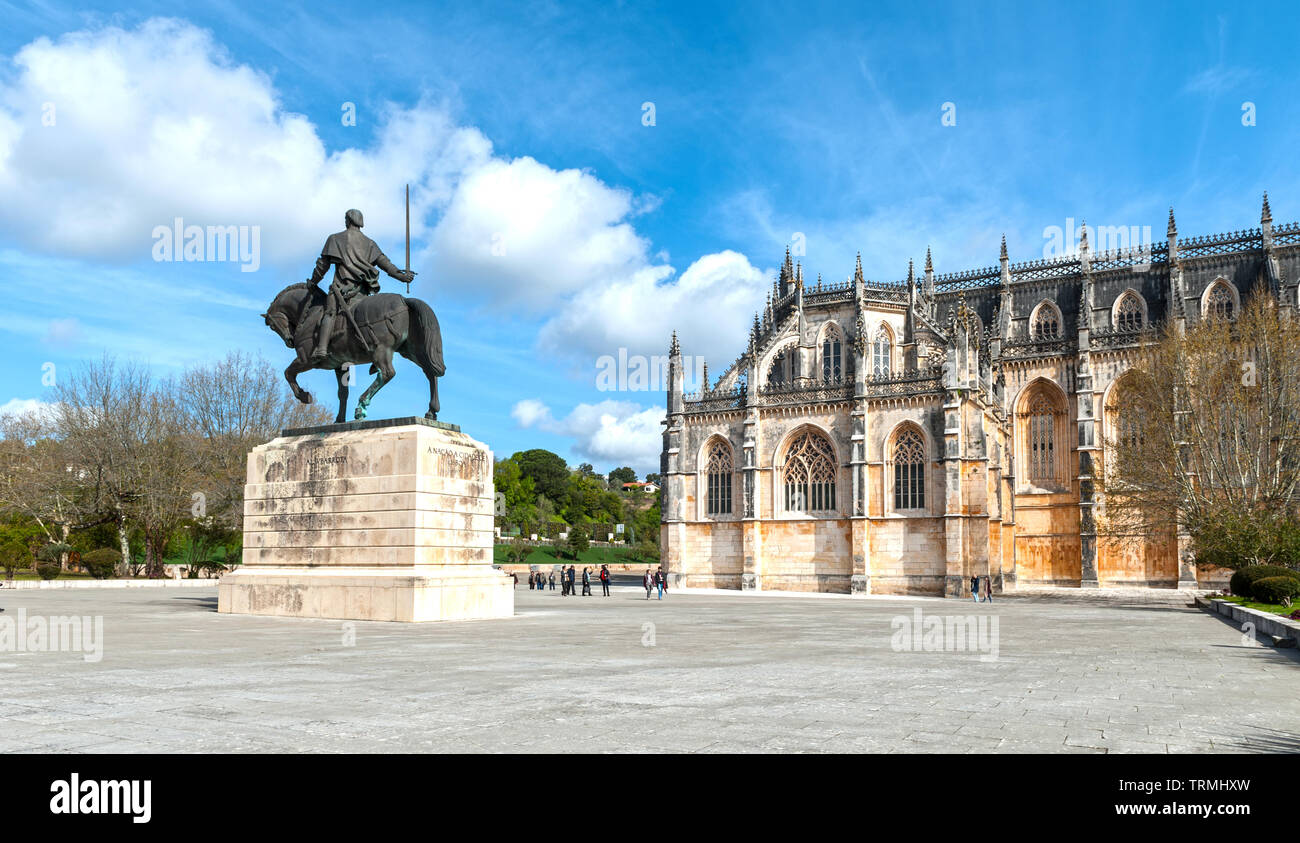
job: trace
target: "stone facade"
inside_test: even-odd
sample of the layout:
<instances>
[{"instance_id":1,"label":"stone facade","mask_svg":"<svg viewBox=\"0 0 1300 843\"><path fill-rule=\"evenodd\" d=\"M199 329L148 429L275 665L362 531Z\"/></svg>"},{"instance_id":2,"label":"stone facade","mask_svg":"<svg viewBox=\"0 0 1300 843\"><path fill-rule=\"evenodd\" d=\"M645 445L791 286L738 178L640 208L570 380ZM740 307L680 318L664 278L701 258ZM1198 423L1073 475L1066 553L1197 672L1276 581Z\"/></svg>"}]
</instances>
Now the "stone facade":
<instances>
[{"instance_id":1,"label":"stone facade","mask_svg":"<svg viewBox=\"0 0 1300 843\"><path fill-rule=\"evenodd\" d=\"M850 281L809 286L788 253L763 312L755 317L746 351L714 382L705 374L702 391L684 395L682 351L674 334L670 354L666 428L662 458L662 558L676 586L968 596L971 575L988 575L997 590L1024 584L1079 586L1217 587L1227 580L1222 570L1196 570L1183 537L1121 541L1097 535L1105 506L1095 480L1105 469L1105 442L1115 440L1114 388L1130 367L1133 352L1163 325L1187 326L1213 310L1232 313L1257 289L1267 290L1285 308L1295 308L1300 267L1300 222L1274 228L1266 196L1259 229L1180 240L1171 209L1165 243L1093 253L1085 225L1078 252L1067 257L1012 264L1003 241L998 267L936 275L928 249L922 274L910 267L905 281L880 283L864 279L860 258Z\"/></svg>"}]
</instances>

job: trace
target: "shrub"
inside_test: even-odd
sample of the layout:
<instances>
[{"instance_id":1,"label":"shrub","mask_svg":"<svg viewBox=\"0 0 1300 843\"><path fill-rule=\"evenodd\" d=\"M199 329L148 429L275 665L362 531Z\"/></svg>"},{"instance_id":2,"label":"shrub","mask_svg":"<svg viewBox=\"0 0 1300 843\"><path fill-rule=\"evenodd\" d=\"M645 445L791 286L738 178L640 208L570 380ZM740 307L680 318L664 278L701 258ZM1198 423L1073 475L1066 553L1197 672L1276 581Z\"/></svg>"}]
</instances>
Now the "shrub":
<instances>
[{"instance_id":1,"label":"shrub","mask_svg":"<svg viewBox=\"0 0 1300 843\"><path fill-rule=\"evenodd\" d=\"M1269 577L1292 577L1300 580L1300 572L1280 566L1270 565L1251 565L1236 571L1232 576L1230 582L1230 590L1236 596L1253 597L1252 586L1258 580Z\"/></svg>"},{"instance_id":2,"label":"shrub","mask_svg":"<svg viewBox=\"0 0 1300 843\"><path fill-rule=\"evenodd\" d=\"M94 579L107 579L112 577L121 561L121 555L119 551L112 548L100 548L83 555L81 560L82 564Z\"/></svg>"},{"instance_id":3,"label":"shrub","mask_svg":"<svg viewBox=\"0 0 1300 843\"><path fill-rule=\"evenodd\" d=\"M1252 586L1252 594L1258 602L1282 605L1284 600L1300 597L1300 578L1285 576L1266 577L1255 581Z\"/></svg>"},{"instance_id":4,"label":"shrub","mask_svg":"<svg viewBox=\"0 0 1300 843\"><path fill-rule=\"evenodd\" d=\"M62 567L61 562L41 560L36 563L36 571L39 577L44 580L52 580L57 578L62 572Z\"/></svg>"},{"instance_id":5,"label":"shrub","mask_svg":"<svg viewBox=\"0 0 1300 843\"><path fill-rule=\"evenodd\" d=\"M32 561L32 556L26 544L15 539L11 539L0 544L0 566L4 569L6 579L12 579L16 570L30 568Z\"/></svg>"},{"instance_id":6,"label":"shrub","mask_svg":"<svg viewBox=\"0 0 1300 843\"><path fill-rule=\"evenodd\" d=\"M510 544L506 552L506 559L512 564L523 564L531 552L531 548L526 543L522 537L513 540Z\"/></svg>"}]
</instances>

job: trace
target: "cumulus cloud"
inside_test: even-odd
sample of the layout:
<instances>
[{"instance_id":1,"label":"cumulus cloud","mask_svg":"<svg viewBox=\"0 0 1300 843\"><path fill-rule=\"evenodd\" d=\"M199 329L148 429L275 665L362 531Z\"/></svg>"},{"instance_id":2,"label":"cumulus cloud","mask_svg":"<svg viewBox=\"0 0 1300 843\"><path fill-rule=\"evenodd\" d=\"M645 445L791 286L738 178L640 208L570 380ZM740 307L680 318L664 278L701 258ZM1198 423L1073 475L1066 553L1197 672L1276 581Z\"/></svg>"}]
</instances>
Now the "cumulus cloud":
<instances>
[{"instance_id":1,"label":"cumulus cloud","mask_svg":"<svg viewBox=\"0 0 1300 843\"><path fill-rule=\"evenodd\" d=\"M564 418L556 418L546 404L535 399L526 399L513 406L512 417L523 427L571 437L575 440L574 450L581 458L594 463L629 465L641 472L658 470L662 441L662 427L665 411L661 408L644 408L633 402L608 400L593 404L579 404Z\"/></svg>"},{"instance_id":2,"label":"cumulus cloud","mask_svg":"<svg viewBox=\"0 0 1300 843\"><path fill-rule=\"evenodd\" d=\"M196 225L260 225L264 260L302 263L318 249L325 234L341 227L341 213L351 206L366 209L368 228L381 237L399 236L403 226L401 198L404 183L413 182L413 222L448 202L463 172L490 159L491 143L476 129L456 126L444 110L425 103L409 109L386 108L372 147L329 153L307 117L285 110L268 76L234 61L209 33L181 20L151 19L132 31L111 27L34 40L14 56L15 74L0 87L0 214L0 223L27 248L56 255L118 261L147 258L156 225L170 225L176 216Z\"/></svg>"},{"instance_id":3,"label":"cumulus cloud","mask_svg":"<svg viewBox=\"0 0 1300 843\"><path fill-rule=\"evenodd\" d=\"M744 350L744 344L755 306L771 283L771 275L753 267L745 256L732 250L699 257L676 280L664 281L668 272L660 268L645 268L587 291L545 324L539 336L542 347L559 352L566 351L593 360L603 355L617 355L618 348L628 348L630 353L665 355L670 331L677 330L684 353L714 361L716 374Z\"/></svg>"},{"instance_id":4,"label":"cumulus cloud","mask_svg":"<svg viewBox=\"0 0 1300 843\"><path fill-rule=\"evenodd\" d=\"M630 192L609 187L590 174L574 169L556 171L527 156L509 161L493 160L465 175L434 231L433 245L438 275L452 282L471 281L475 293L510 306L550 308L557 300L609 279L630 274L646 264L648 244L628 221L636 206Z\"/></svg>"}]
</instances>

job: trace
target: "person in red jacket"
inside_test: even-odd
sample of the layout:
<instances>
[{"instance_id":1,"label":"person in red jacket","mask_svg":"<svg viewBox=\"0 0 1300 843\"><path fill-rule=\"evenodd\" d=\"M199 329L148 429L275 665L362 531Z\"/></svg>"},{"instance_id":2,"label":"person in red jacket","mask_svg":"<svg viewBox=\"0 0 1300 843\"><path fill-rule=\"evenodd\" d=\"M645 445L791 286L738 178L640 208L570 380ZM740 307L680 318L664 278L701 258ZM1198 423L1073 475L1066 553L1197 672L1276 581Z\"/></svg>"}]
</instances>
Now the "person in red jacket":
<instances>
[{"instance_id":1,"label":"person in red jacket","mask_svg":"<svg viewBox=\"0 0 1300 843\"><path fill-rule=\"evenodd\" d=\"M610 596L609 586L610 582L610 574L606 565L602 565L599 576L603 591L603 596L607 597Z\"/></svg>"}]
</instances>

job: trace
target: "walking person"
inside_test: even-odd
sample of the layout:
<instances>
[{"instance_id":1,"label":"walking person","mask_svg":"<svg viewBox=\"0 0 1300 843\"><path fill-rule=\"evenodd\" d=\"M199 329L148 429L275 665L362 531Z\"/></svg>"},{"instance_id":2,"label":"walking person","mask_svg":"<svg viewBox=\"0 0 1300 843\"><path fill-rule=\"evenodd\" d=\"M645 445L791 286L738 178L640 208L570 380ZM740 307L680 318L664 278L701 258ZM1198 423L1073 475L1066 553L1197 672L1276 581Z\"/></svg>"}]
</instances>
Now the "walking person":
<instances>
[{"instance_id":1,"label":"walking person","mask_svg":"<svg viewBox=\"0 0 1300 843\"><path fill-rule=\"evenodd\" d=\"M555 572L553 568L549 575L549 590L553 591L555 590L556 582Z\"/></svg>"},{"instance_id":2,"label":"walking person","mask_svg":"<svg viewBox=\"0 0 1300 843\"><path fill-rule=\"evenodd\" d=\"M984 578L985 590L984 594L987 602L993 602L992 580L991 575Z\"/></svg>"},{"instance_id":3,"label":"walking person","mask_svg":"<svg viewBox=\"0 0 1300 843\"><path fill-rule=\"evenodd\" d=\"M652 588L653 590L653 579L650 568L647 566L643 578L643 586L646 592L646 600L650 599Z\"/></svg>"},{"instance_id":4,"label":"walking person","mask_svg":"<svg viewBox=\"0 0 1300 843\"><path fill-rule=\"evenodd\" d=\"M970 582L970 585L973 602L981 602L980 593L980 578L976 575L972 575Z\"/></svg>"},{"instance_id":5,"label":"walking person","mask_svg":"<svg viewBox=\"0 0 1300 843\"><path fill-rule=\"evenodd\" d=\"M592 596L590 571L589 567L585 567L582 576L582 596Z\"/></svg>"},{"instance_id":6,"label":"walking person","mask_svg":"<svg viewBox=\"0 0 1300 843\"><path fill-rule=\"evenodd\" d=\"M610 596L609 583L610 585L610 576L607 565L601 565L600 578L603 591L603 596L607 597Z\"/></svg>"},{"instance_id":7,"label":"walking person","mask_svg":"<svg viewBox=\"0 0 1300 843\"><path fill-rule=\"evenodd\" d=\"M655 582L658 592L658 599L662 600L666 584L666 576L661 567L655 574Z\"/></svg>"},{"instance_id":8,"label":"walking person","mask_svg":"<svg viewBox=\"0 0 1300 843\"><path fill-rule=\"evenodd\" d=\"M528 579L529 590L534 590L536 582L536 575L534 572L530 572Z\"/></svg>"}]
</instances>

